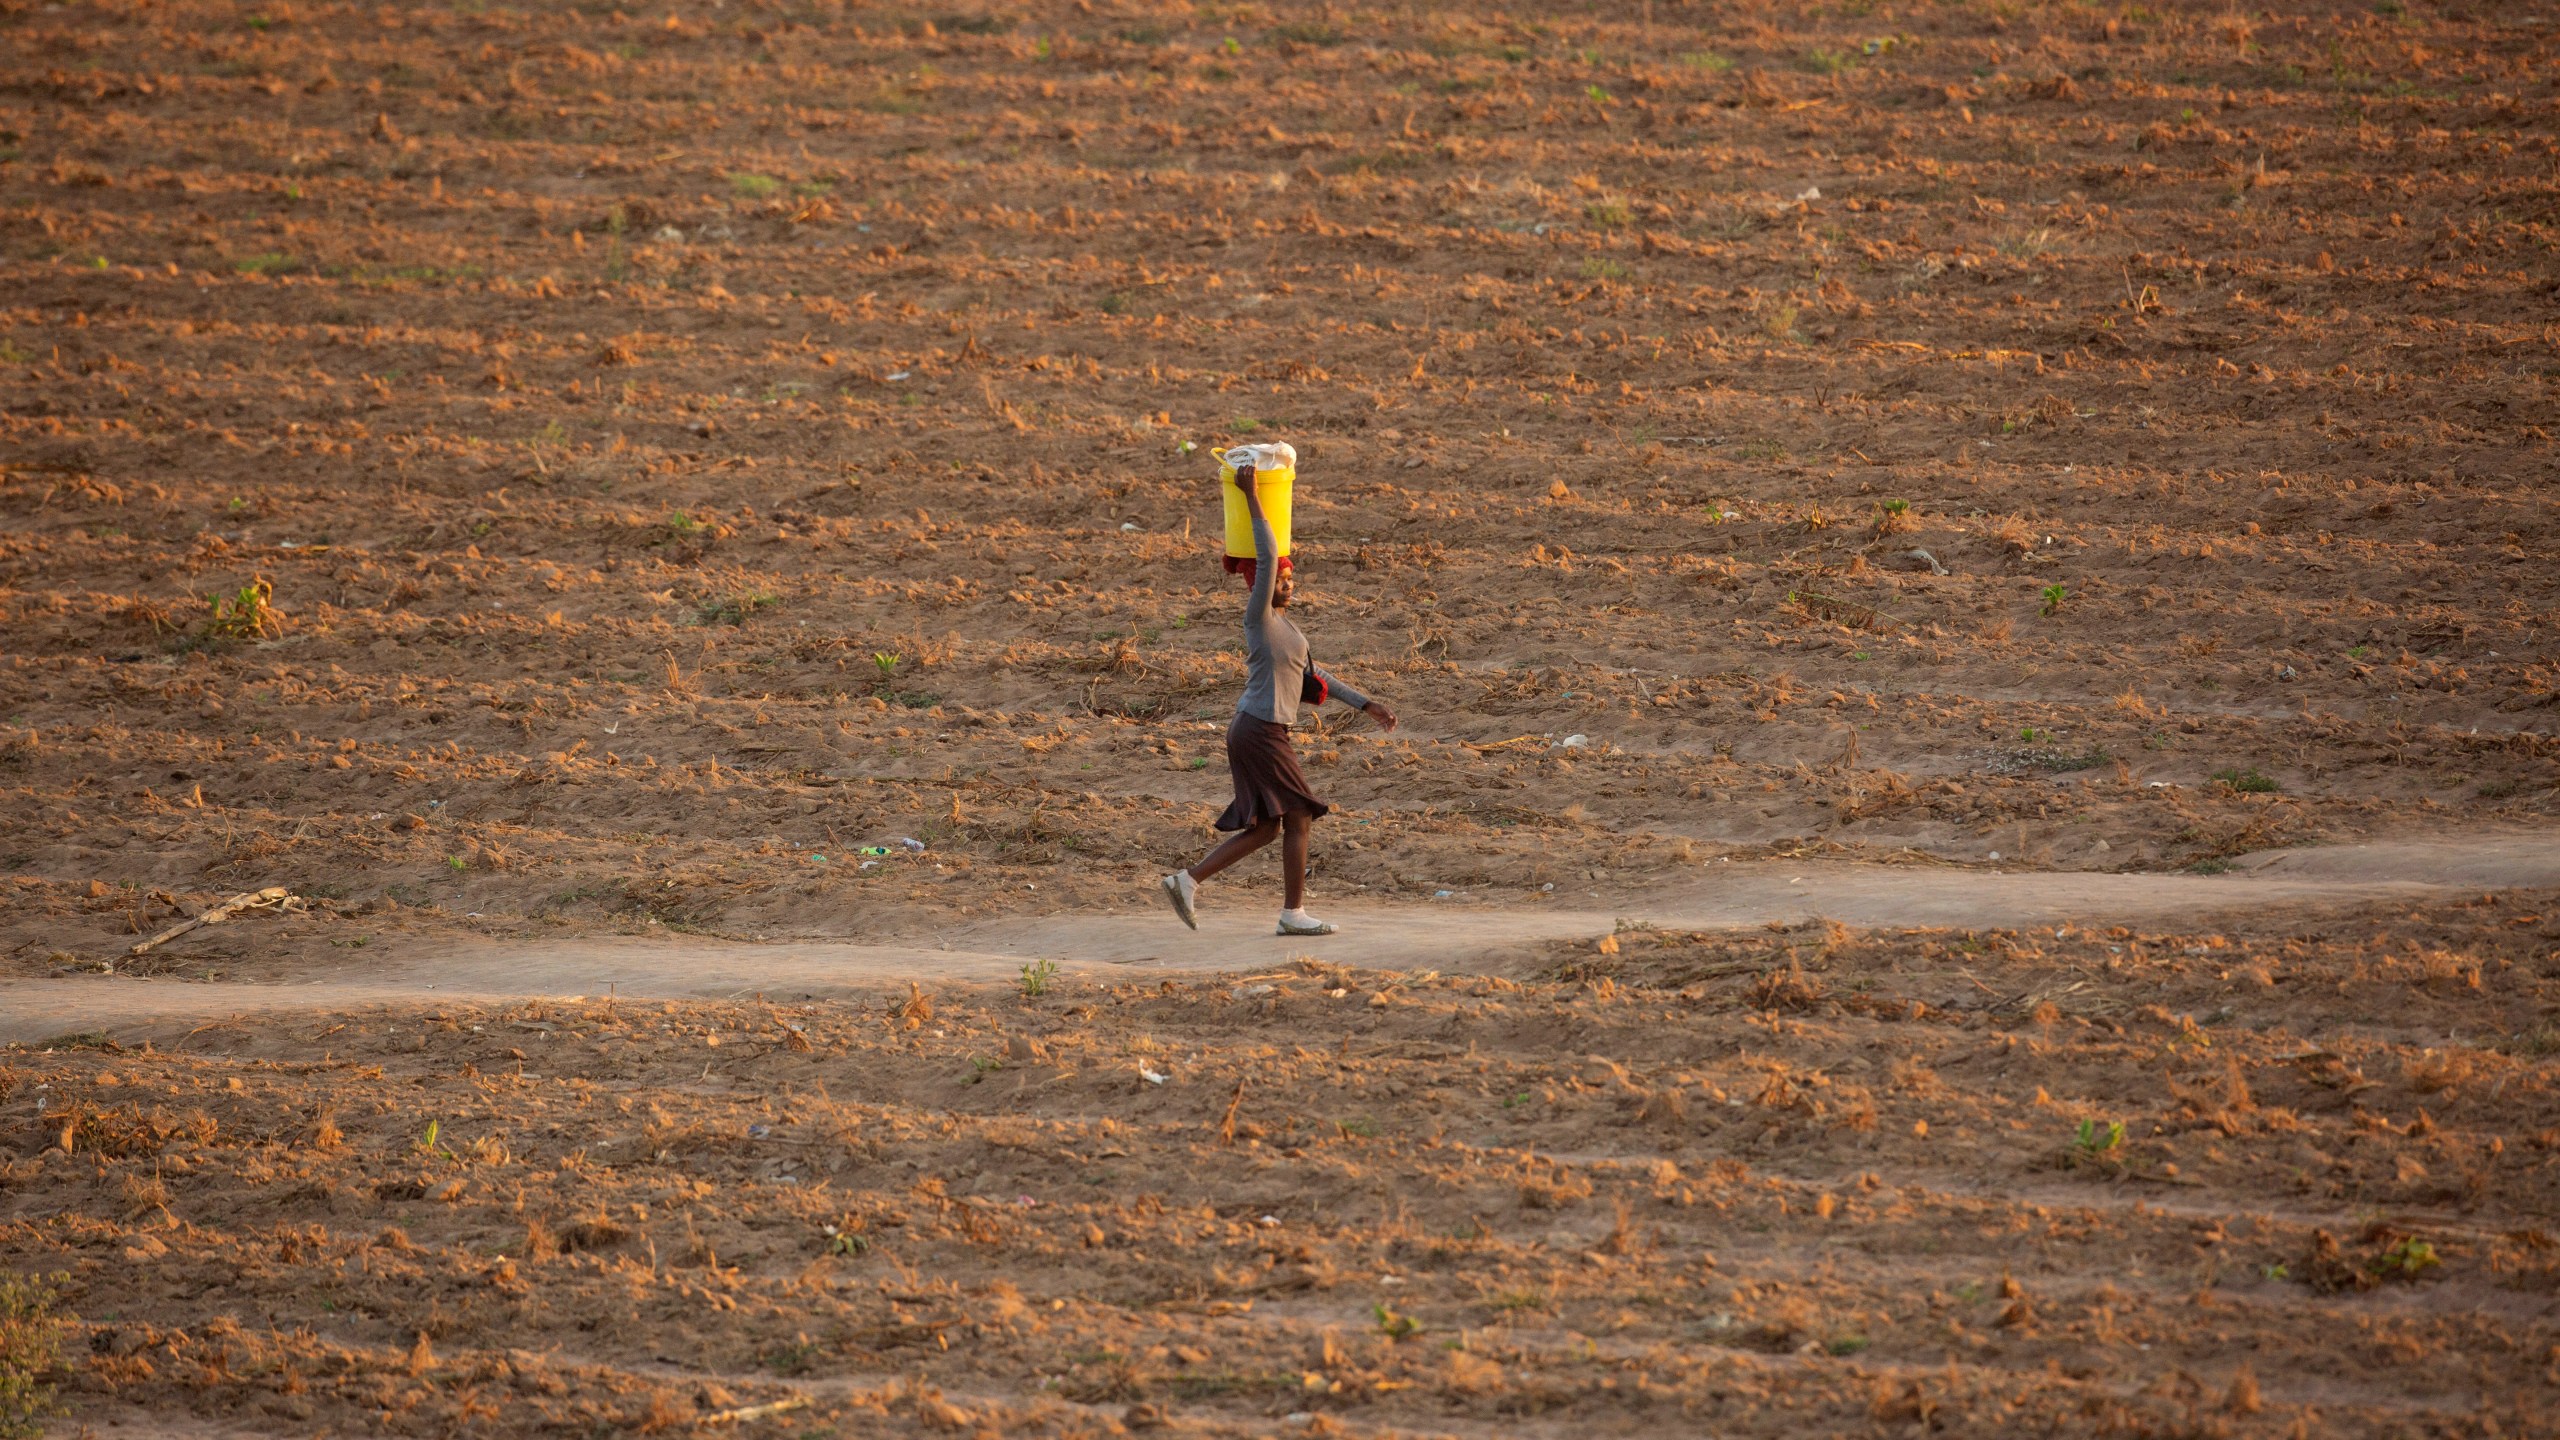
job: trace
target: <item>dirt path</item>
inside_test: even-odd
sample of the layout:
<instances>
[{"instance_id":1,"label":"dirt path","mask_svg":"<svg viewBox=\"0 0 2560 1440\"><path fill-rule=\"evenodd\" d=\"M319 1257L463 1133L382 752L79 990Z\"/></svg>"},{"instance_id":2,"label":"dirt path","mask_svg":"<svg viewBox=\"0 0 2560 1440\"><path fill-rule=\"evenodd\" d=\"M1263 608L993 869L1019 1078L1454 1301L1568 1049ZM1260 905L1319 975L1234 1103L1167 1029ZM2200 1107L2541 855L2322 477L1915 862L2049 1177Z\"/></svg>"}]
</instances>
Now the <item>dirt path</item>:
<instances>
[{"instance_id":1,"label":"dirt path","mask_svg":"<svg viewBox=\"0 0 2560 1440\"><path fill-rule=\"evenodd\" d=\"M2042 923L2144 923L2405 897L2413 901L2455 892L2560 884L2560 835L2523 832L2268 852L2221 876L2055 872L1771 861L1710 867L1704 879L1608 901L1589 891L1545 907L1474 907L1464 903L1326 906L1346 933L1324 942L1274 938L1258 891L1213 891L1198 935L1153 912L1049 916L959 926L934 937L876 944L720 941L688 936L605 936L554 942L431 941L399 955L268 982L197 982L117 976L0 982L0 1040L28 1041L69 1031L209 1020L250 1012L335 1010L378 1003L612 994L658 998L816 998L929 979L1006 980L1031 961L1052 960L1066 976L1245 969L1308 952L1382 968L1468 970L1551 941L1606 934L1623 919L1679 930L1742 928L1821 916L1859 925L2007 928Z\"/></svg>"}]
</instances>

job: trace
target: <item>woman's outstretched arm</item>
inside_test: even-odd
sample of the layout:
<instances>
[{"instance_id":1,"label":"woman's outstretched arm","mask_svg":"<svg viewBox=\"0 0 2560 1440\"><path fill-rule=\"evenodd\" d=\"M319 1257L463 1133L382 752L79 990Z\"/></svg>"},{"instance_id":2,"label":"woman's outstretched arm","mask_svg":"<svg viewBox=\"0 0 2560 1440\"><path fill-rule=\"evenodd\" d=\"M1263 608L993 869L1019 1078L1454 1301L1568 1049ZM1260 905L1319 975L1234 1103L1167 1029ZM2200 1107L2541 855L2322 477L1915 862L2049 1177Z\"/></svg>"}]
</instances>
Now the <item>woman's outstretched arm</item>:
<instances>
[{"instance_id":1,"label":"woman's outstretched arm","mask_svg":"<svg viewBox=\"0 0 2560 1440\"><path fill-rule=\"evenodd\" d=\"M1382 729L1392 731L1398 723L1393 711L1383 703L1337 677L1330 671L1320 666L1311 666L1315 673L1323 679L1328 697L1367 713Z\"/></svg>"}]
</instances>

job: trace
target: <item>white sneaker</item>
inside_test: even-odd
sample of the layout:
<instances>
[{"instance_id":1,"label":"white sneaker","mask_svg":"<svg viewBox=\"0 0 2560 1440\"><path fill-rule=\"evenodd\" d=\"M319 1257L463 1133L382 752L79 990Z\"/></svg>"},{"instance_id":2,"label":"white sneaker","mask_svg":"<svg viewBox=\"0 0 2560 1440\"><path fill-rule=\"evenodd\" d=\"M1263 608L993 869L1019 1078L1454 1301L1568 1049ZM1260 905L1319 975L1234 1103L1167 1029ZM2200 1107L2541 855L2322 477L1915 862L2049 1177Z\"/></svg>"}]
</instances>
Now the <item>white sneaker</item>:
<instances>
[{"instance_id":1,"label":"white sneaker","mask_svg":"<svg viewBox=\"0 0 2560 1440\"><path fill-rule=\"evenodd\" d=\"M1160 881L1160 887L1177 916L1191 929L1197 931L1196 903L1197 882L1185 871L1178 871L1167 875Z\"/></svg>"},{"instance_id":2,"label":"white sneaker","mask_svg":"<svg viewBox=\"0 0 2560 1440\"><path fill-rule=\"evenodd\" d=\"M1280 916L1276 933L1281 936L1319 936L1337 933L1337 927L1332 923L1316 919L1302 910L1284 911Z\"/></svg>"}]
</instances>

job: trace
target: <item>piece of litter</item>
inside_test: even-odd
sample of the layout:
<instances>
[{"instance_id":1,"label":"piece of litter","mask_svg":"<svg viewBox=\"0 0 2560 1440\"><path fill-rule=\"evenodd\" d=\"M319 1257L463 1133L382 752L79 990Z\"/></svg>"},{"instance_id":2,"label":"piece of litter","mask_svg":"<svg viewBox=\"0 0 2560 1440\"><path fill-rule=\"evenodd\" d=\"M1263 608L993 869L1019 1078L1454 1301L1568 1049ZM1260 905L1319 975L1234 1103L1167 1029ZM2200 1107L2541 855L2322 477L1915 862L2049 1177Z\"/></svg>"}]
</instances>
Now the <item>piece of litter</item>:
<instances>
[{"instance_id":1,"label":"piece of litter","mask_svg":"<svg viewBox=\"0 0 2560 1440\"><path fill-rule=\"evenodd\" d=\"M1795 200L1800 202L1813 200L1821 198L1821 193L1817 186L1809 186L1795 195Z\"/></svg>"},{"instance_id":2,"label":"piece of litter","mask_svg":"<svg viewBox=\"0 0 2560 1440\"><path fill-rule=\"evenodd\" d=\"M1283 1223L1275 1216L1266 1214L1259 1217L1258 1223L1265 1227L1275 1227Z\"/></svg>"},{"instance_id":3,"label":"piece of litter","mask_svg":"<svg viewBox=\"0 0 2560 1440\"><path fill-rule=\"evenodd\" d=\"M1165 1084L1169 1076L1154 1071L1141 1064L1139 1071L1142 1078L1149 1083L1159 1085Z\"/></svg>"},{"instance_id":4,"label":"piece of litter","mask_svg":"<svg viewBox=\"0 0 2560 1440\"><path fill-rule=\"evenodd\" d=\"M1991 851L1988 856L1989 861L1998 862L2002 857L2000 852L1996 851Z\"/></svg>"},{"instance_id":5,"label":"piece of litter","mask_svg":"<svg viewBox=\"0 0 2560 1440\"><path fill-rule=\"evenodd\" d=\"M1578 733L1566 736L1560 743L1561 748L1585 748L1589 743L1587 735Z\"/></svg>"},{"instance_id":6,"label":"piece of litter","mask_svg":"<svg viewBox=\"0 0 2560 1440\"><path fill-rule=\"evenodd\" d=\"M1237 986L1232 992L1233 996L1238 999L1256 998L1274 993L1277 987L1266 983Z\"/></svg>"},{"instance_id":7,"label":"piece of litter","mask_svg":"<svg viewBox=\"0 0 2560 1440\"><path fill-rule=\"evenodd\" d=\"M1442 889L1434 892L1434 899L1444 900L1453 898L1454 891Z\"/></svg>"},{"instance_id":8,"label":"piece of litter","mask_svg":"<svg viewBox=\"0 0 2560 1440\"><path fill-rule=\"evenodd\" d=\"M903 370L891 373L885 377L887 381L895 382L910 379L913 372Z\"/></svg>"},{"instance_id":9,"label":"piece of litter","mask_svg":"<svg viewBox=\"0 0 2560 1440\"><path fill-rule=\"evenodd\" d=\"M1136 533L1142 528L1134 522L1123 522L1120 527L1121 533Z\"/></svg>"}]
</instances>

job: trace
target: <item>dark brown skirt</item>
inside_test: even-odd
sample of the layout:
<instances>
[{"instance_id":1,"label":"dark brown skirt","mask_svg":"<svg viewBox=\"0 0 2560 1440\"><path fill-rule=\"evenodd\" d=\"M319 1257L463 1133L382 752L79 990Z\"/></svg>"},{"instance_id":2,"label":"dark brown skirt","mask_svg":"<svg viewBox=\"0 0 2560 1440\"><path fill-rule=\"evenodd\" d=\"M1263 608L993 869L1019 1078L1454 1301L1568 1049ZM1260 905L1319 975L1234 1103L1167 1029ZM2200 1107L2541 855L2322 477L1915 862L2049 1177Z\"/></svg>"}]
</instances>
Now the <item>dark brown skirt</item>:
<instances>
[{"instance_id":1,"label":"dark brown skirt","mask_svg":"<svg viewBox=\"0 0 2560 1440\"><path fill-rule=\"evenodd\" d=\"M1220 832L1244 831L1294 812L1319 819L1329 812L1329 804L1314 793L1302 771L1290 740L1290 728L1239 711L1227 734L1226 741L1235 798L1214 824Z\"/></svg>"}]
</instances>

